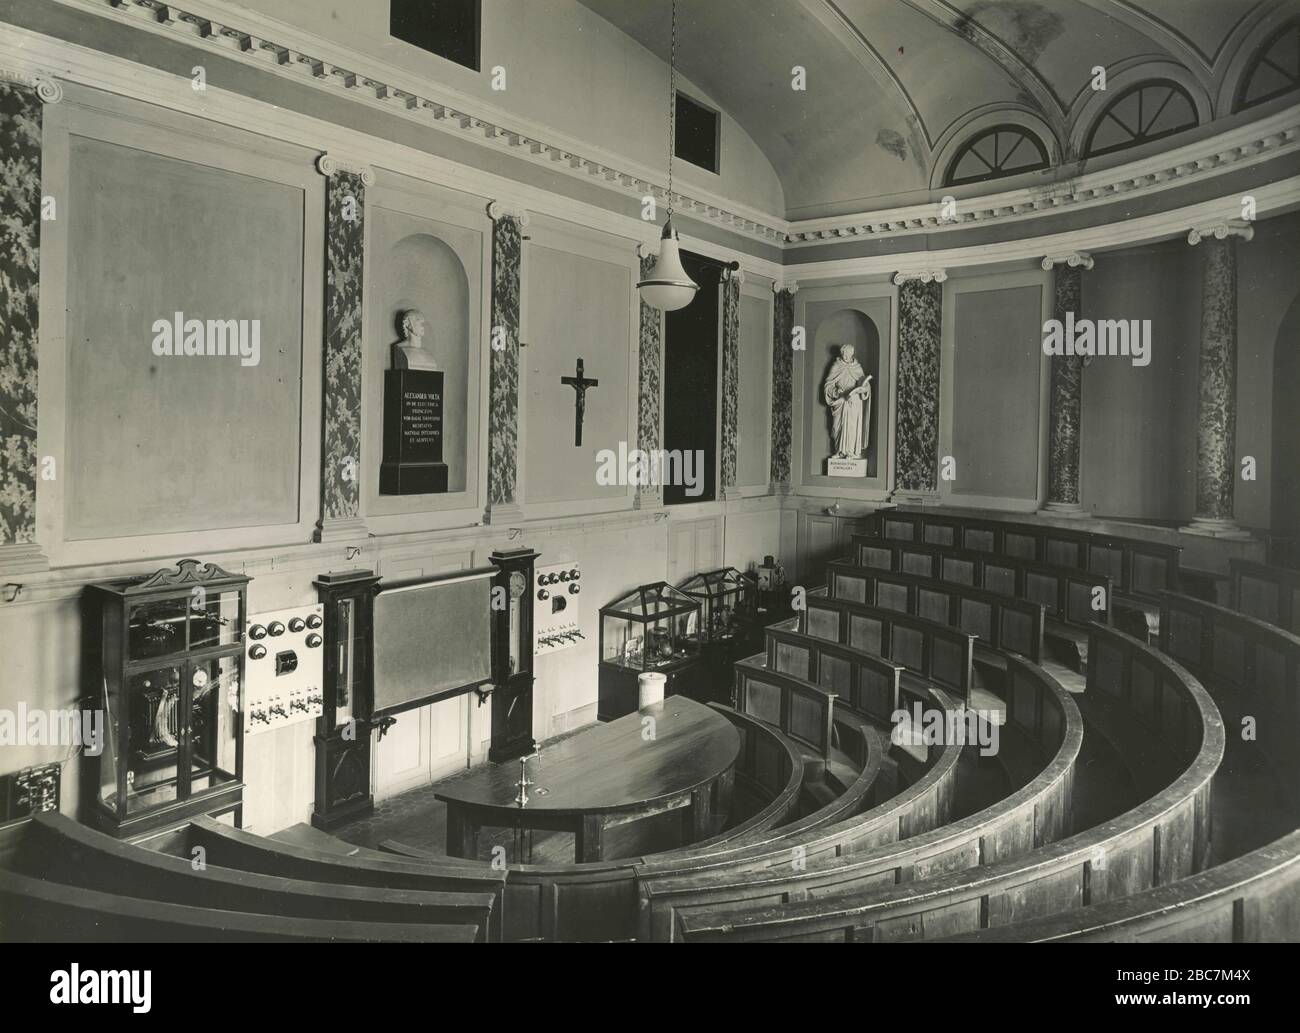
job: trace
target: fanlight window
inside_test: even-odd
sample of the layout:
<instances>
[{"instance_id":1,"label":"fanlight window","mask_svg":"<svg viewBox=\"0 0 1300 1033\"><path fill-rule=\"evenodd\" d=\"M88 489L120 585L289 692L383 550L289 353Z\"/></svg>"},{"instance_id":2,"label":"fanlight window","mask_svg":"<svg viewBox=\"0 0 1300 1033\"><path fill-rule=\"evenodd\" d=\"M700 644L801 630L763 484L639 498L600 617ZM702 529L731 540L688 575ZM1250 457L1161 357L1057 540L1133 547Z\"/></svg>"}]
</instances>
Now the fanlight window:
<instances>
[{"instance_id":1,"label":"fanlight window","mask_svg":"<svg viewBox=\"0 0 1300 1033\"><path fill-rule=\"evenodd\" d=\"M1196 126L1198 122L1195 106L1189 94L1179 85L1166 81L1154 81L1135 86L1121 94L1105 109L1091 129L1084 151L1085 156L1103 155L1156 140Z\"/></svg>"},{"instance_id":2,"label":"fanlight window","mask_svg":"<svg viewBox=\"0 0 1300 1033\"><path fill-rule=\"evenodd\" d=\"M1000 125L975 135L960 149L950 164L944 181L946 186L956 186L1045 169L1050 165L1047 151L1039 139L1026 129L1015 125Z\"/></svg>"},{"instance_id":3,"label":"fanlight window","mask_svg":"<svg viewBox=\"0 0 1300 1033\"><path fill-rule=\"evenodd\" d=\"M1238 100L1238 110L1254 106L1300 88L1300 19L1296 19L1284 26L1266 43L1244 77Z\"/></svg>"}]
</instances>

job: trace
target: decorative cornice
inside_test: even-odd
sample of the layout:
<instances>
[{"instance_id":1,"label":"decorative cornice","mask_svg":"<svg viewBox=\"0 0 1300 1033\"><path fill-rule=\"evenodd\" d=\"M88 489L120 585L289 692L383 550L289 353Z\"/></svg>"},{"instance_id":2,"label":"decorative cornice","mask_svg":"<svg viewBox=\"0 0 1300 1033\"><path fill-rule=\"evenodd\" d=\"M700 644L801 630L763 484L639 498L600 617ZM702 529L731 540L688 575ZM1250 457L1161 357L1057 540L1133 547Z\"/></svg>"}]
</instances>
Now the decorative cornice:
<instances>
[{"instance_id":1,"label":"decorative cornice","mask_svg":"<svg viewBox=\"0 0 1300 1033\"><path fill-rule=\"evenodd\" d=\"M426 81L377 59L331 43L279 21L217 0L185 0L185 8L158 0L56 0L62 4L130 22L154 33L185 37L189 43L324 89L339 92L407 119L465 137L567 175L599 179L607 188L638 198L650 193L662 202L668 191L658 180L662 173L539 125L533 125L487 103L441 86L439 96L426 95ZM674 192L673 205L678 212L769 243L809 246L849 239L881 239L920 233L934 234L981 225L1020 221L1044 214L1106 204L1121 196L1128 198L1161 192L1300 150L1300 104L1262 119L1142 160L1041 186L958 200L956 218L945 218L941 201L854 214L793 222L697 189L693 196ZM375 74L354 71L363 65Z\"/></svg>"},{"instance_id":2,"label":"decorative cornice","mask_svg":"<svg viewBox=\"0 0 1300 1033\"><path fill-rule=\"evenodd\" d=\"M63 98L63 90L58 81L51 76L38 72L26 72L8 69L0 69L0 81L16 83L33 89L41 100L46 103L57 103Z\"/></svg>"},{"instance_id":3,"label":"decorative cornice","mask_svg":"<svg viewBox=\"0 0 1300 1033\"><path fill-rule=\"evenodd\" d=\"M368 187L374 185L376 180L373 168L367 164L336 158L327 153L321 153L316 162L317 170L326 177L331 177L340 172L352 173L359 176L363 184Z\"/></svg>"},{"instance_id":4,"label":"decorative cornice","mask_svg":"<svg viewBox=\"0 0 1300 1033\"><path fill-rule=\"evenodd\" d=\"M923 283L943 283L949 278L945 269L935 269L905 272L901 271L896 272L892 281L895 285L901 285L909 280L913 280Z\"/></svg>"},{"instance_id":5,"label":"decorative cornice","mask_svg":"<svg viewBox=\"0 0 1300 1033\"><path fill-rule=\"evenodd\" d=\"M517 220L521 227L528 227L530 220L528 212L522 209L508 206L497 200L492 200L487 207L487 213L490 219L495 222L503 218L512 218Z\"/></svg>"},{"instance_id":6,"label":"decorative cornice","mask_svg":"<svg viewBox=\"0 0 1300 1033\"><path fill-rule=\"evenodd\" d=\"M1056 264L1064 264L1071 268L1082 268L1090 271L1094 266L1094 260L1088 252L1075 251L1057 256L1049 255L1042 258L1041 267L1046 271L1050 271Z\"/></svg>"},{"instance_id":7,"label":"decorative cornice","mask_svg":"<svg viewBox=\"0 0 1300 1033\"><path fill-rule=\"evenodd\" d=\"M1187 235L1187 241L1189 245L1197 245L1201 240L1211 238L1221 240L1231 237L1239 237L1248 242L1253 239L1255 230L1253 224L1244 220L1230 220L1192 228Z\"/></svg>"}]
</instances>

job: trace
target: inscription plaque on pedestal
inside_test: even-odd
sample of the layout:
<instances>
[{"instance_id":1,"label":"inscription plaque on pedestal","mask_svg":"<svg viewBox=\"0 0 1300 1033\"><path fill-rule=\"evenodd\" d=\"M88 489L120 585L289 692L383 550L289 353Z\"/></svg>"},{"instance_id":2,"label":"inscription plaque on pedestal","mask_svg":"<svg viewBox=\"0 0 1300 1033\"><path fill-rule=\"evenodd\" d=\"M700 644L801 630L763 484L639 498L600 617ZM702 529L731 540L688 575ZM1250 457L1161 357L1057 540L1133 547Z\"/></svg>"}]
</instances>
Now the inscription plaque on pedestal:
<instances>
[{"instance_id":1,"label":"inscription plaque on pedestal","mask_svg":"<svg viewBox=\"0 0 1300 1033\"><path fill-rule=\"evenodd\" d=\"M445 493L448 485L448 467L443 461L443 373L439 371L404 369L390 369L385 372L383 459L380 472L380 494L396 495Z\"/></svg>"}]
</instances>

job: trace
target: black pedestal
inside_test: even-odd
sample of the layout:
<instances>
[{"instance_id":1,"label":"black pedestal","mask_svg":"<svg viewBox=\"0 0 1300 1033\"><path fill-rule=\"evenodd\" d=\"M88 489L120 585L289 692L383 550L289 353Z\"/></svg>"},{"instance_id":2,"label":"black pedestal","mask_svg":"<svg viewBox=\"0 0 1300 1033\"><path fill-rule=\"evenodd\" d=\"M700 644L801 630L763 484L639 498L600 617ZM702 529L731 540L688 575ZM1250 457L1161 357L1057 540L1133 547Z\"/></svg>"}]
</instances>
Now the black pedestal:
<instances>
[{"instance_id":1,"label":"black pedestal","mask_svg":"<svg viewBox=\"0 0 1300 1033\"><path fill-rule=\"evenodd\" d=\"M448 486L448 467L443 461L443 373L439 371L392 369L385 371L383 460L380 471L380 494L400 495L446 493Z\"/></svg>"}]
</instances>

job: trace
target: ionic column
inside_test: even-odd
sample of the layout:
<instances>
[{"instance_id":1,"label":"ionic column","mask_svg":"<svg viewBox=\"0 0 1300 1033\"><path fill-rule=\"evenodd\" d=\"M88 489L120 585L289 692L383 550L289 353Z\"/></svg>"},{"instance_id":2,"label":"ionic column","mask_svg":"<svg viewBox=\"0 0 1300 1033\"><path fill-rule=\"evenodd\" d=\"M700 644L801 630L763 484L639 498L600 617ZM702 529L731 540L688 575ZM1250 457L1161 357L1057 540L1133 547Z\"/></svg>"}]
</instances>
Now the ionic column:
<instances>
[{"instance_id":1,"label":"ionic column","mask_svg":"<svg viewBox=\"0 0 1300 1033\"><path fill-rule=\"evenodd\" d=\"M493 220L492 255L492 325L490 333L490 383L488 466L488 504L484 519L487 524L499 524L520 520L522 513L517 495L518 453L518 413L522 276L522 228L528 224L527 213L509 211L494 200L488 207L488 214Z\"/></svg>"},{"instance_id":2,"label":"ionic column","mask_svg":"<svg viewBox=\"0 0 1300 1033\"><path fill-rule=\"evenodd\" d=\"M63 95L58 82L45 76L0 70L0 154L5 158L2 184L4 217L0 222L0 250L5 256L7 270L0 278L0 323L4 328L4 341L0 353L0 571L18 573L47 569L49 562L36 542L36 496L38 479L37 420L39 292L39 260L42 217L41 145L44 103L56 103Z\"/></svg>"},{"instance_id":3,"label":"ionic column","mask_svg":"<svg viewBox=\"0 0 1300 1033\"><path fill-rule=\"evenodd\" d=\"M1050 372L1048 497L1042 512L1049 515L1079 518L1089 515L1081 504L1080 488L1081 394L1084 357L1079 355L1056 355L1051 357ZM1045 256L1041 263L1044 270L1053 271L1054 289L1053 317L1064 326L1069 312L1076 323L1081 317L1082 270L1093 268L1093 259L1086 253L1075 252L1061 256Z\"/></svg>"},{"instance_id":4,"label":"ionic column","mask_svg":"<svg viewBox=\"0 0 1300 1033\"><path fill-rule=\"evenodd\" d=\"M893 281L898 287L898 385L896 425L894 500L920 504L937 502L939 498L937 482L940 398L942 284L947 278L946 270L896 273Z\"/></svg>"},{"instance_id":5,"label":"ionic column","mask_svg":"<svg viewBox=\"0 0 1300 1033\"><path fill-rule=\"evenodd\" d=\"M367 530L360 512L362 370L365 189L376 181L371 167L323 153L316 162L318 171L326 177L326 259L321 510L315 533L317 542L345 540L366 536Z\"/></svg>"},{"instance_id":6,"label":"ionic column","mask_svg":"<svg viewBox=\"0 0 1300 1033\"><path fill-rule=\"evenodd\" d=\"M641 300L639 306L640 314L638 360L638 435L637 448L647 452L658 450L660 446L661 406L662 333L663 311ZM635 509L653 509L662 505L662 486L657 484L638 485L634 505ZM657 260L654 252L643 248L639 248L640 279L646 279L652 274Z\"/></svg>"},{"instance_id":7,"label":"ionic column","mask_svg":"<svg viewBox=\"0 0 1300 1033\"><path fill-rule=\"evenodd\" d=\"M1192 246L1202 242L1201 322L1198 373L1197 466L1195 518L1183 531L1215 537L1246 539L1251 536L1234 521L1233 512L1236 465L1235 442L1237 341L1237 282L1236 239L1252 240L1255 228L1247 222L1223 223L1190 230L1187 241Z\"/></svg>"},{"instance_id":8,"label":"ionic column","mask_svg":"<svg viewBox=\"0 0 1300 1033\"><path fill-rule=\"evenodd\" d=\"M721 499L726 500L740 497L736 487L737 473L739 382L739 323L740 293L744 280L744 270L728 268L722 274L723 344L722 353L722 418L720 470L721 480Z\"/></svg>"},{"instance_id":9,"label":"ionic column","mask_svg":"<svg viewBox=\"0 0 1300 1033\"><path fill-rule=\"evenodd\" d=\"M794 310L793 297L798 288L797 282L781 286L773 283L774 309L771 398L771 433L769 494L790 494L792 436L792 336L794 324Z\"/></svg>"}]
</instances>

